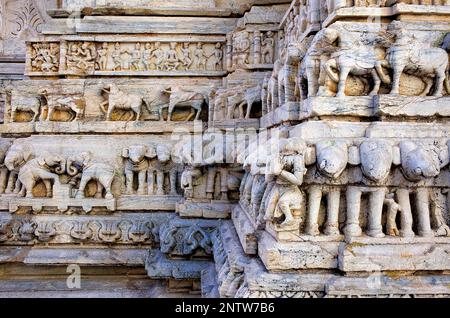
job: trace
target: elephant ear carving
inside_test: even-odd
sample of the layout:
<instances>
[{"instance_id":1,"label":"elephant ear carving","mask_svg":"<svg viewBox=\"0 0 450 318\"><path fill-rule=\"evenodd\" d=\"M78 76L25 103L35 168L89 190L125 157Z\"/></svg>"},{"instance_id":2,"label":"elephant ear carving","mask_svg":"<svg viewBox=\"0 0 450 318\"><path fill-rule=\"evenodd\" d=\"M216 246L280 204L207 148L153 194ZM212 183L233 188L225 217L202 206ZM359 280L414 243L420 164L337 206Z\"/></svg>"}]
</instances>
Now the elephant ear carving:
<instances>
[{"instance_id":1,"label":"elephant ear carving","mask_svg":"<svg viewBox=\"0 0 450 318\"><path fill-rule=\"evenodd\" d=\"M129 150L128 148L124 148L122 151L122 157L126 159L130 158L129 157Z\"/></svg>"},{"instance_id":2,"label":"elephant ear carving","mask_svg":"<svg viewBox=\"0 0 450 318\"><path fill-rule=\"evenodd\" d=\"M150 146L146 148L148 149L147 150L145 156L146 157L150 159L153 159L157 157L157 153L155 148L154 146Z\"/></svg>"}]
</instances>

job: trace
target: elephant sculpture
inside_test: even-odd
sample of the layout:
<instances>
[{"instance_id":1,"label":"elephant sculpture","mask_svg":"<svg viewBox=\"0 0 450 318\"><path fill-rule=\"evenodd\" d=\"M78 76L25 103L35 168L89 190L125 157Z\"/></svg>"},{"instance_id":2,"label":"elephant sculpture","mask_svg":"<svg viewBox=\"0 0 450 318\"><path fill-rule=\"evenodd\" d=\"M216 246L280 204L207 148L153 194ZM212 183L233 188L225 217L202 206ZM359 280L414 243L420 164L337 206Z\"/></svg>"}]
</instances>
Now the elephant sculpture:
<instances>
[{"instance_id":1,"label":"elephant sculpture","mask_svg":"<svg viewBox=\"0 0 450 318\"><path fill-rule=\"evenodd\" d=\"M391 94L396 95L400 94L400 79L402 74L405 73L419 77L427 84L420 96L427 96L434 83L435 85L435 90L432 96L439 97L443 95L444 82L446 78L449 61L448 54L443 48L423 48L417 47L417 42L414 36L406 34L400 22L395 21L390 24L388 29L388 33L393 35L396 40L393 46L388 49L387 54L387 60L390 66L393 70L393 81ZM433 83L433 78L436 81Z\"/></svg>"},{"instance_id":2,"label":"elephant sculpture","mask_svg":"<svg viewBox=\"0 0 450 318\"><path fill-rule=\"evenodd\" d=\"M133 189L134 179L135 174L137 174L138 180L138 186L137 195L146 195L146 180L147 172L149 168L149 160L154 159L157 155L154 147L145 145L133 145L128 148L123 149L122 153L122 157L126 160L125 166L126 186L126 194L130 195L134 193Z\"/></svg>"},{"instance_id":3,"label":"elephant sculpture","mask_svg":"<svg viewBox=\"0 0 450 318\"><path fill-rule=\"evenodd\" d=\"M27 162L33 158L33 149L30 145L26 144L22 144L18 143L11 146L7 153L5 158L4 163L6 167L9 171L9 175L6 189L4 194L19 194L21 191L22 185L18 177L19 172L22 166Z\"/></svg>"},{"instance_id":4,"label":"elephant sculpture","mask_svg":"<svg viewBox=\"0 0 450 318\"><path fill-rule=\"evenodd\" d=\"M5 165L5 159L8 152L12 144L12 141L7 139L4 139L0 140L0 194L2 194L5 192L7 185L8 177L8 173L9 173L8 169Z\"/></svg>"},{"instance_id":5,"label":"elephant sculpture","mask_svg":"<svg viewBox=\"0 0 450 318\"><path fill-rule=\"evenodd\" d=\"M381 183L389 176L391 169L392 165L394 162L393 148L391 144L385 141L379 140L367 140L361 144L360 149L360 154L361 168L364 175L366 177L370 180L377 183Z\"/></svg>"},{"instance_id":6,"label":"elephant sculpture","mask_svg":"<svg viewBox=\"0 0 450 318\"><path fill-rule=\"evenodd\" d=\"M73 177L79 176L81 173L81 181L75 197L80 199L85 198L85 191L88 184L91 180L97 181L97 196L101 196L103 188L104 188L106 192L105 199L113 199L114 197L112 193L112 184L115 174L115 169L111 165L94 161L93 158L92 153L88 152L83 152L78 157L73 160L67 160L67 166L68 174Z\"/></svg>"},{"instance_id":7,"label":"elephant sculpture","mask_svg":"<svg viewBox=\"0 0 450 318\"><path fill-rule=\"evenodd\" d=\"M371 76L375 85L369 95L372 96L377 95L380 89L381 83L390 84L391 82L388 76L384 74L383 65L387 64L377 57L376 49L373 46L363 45L347 31L340 28L326 30L323 34L325 39L330 43L339 42L339 51L331 55L331 59L326 62L324 67L328 75L334 82L338 83L338 90L336 96L339 97L345 96L345 91L347 79L350 74L358 76ZM334 70L338 70L339 76L335 74Z\"/></svg>"},{"instance_id":8,"label":"elephant sculpture","mask_svg":"<svg viewBox=\"0 0 450 318\"><path fill-rule=\"evenodd\" d=\"M439 151L438 147L426 147L423 145L417 144L411 141L405 141L400 144L401 156L402 171L406 179L415 182L424 179L437 177L440 173L441 168L445 166L449 162L448 155L448 149Z\"/></svg>"},{"instance_id":9,"label":"elephant sculpture","mask_svg":"<svg viewBox=\"0 0 450 318\"><path fill-rule=\"evenodd\" d=\"M340 143L333 141L325 141L320 143L316 144L317 160L317 164L319 172L322 174L333 179L338 178L343 172L347 166L348 160L348 146L344 143Z\"/></svg>"},{"instance_id":10,"label":"elephant sculpture","mask_svg":"<svg viewBox=\"0 0 450 318\"><path fill-rule=\"evenodd\" d=\"M28 198L34 198L33 189L35 186L37 181L41 180L44 182L46 189L46 197L51 198L52 194L51 188L52 188L51 180L53 180L53 185L56 187L60 186L60 183L58 174L64 173L66 169L66 160L58 155L45 154L43 155L31 160L24 164L20 170L18 176L19 181L22 183L23 187L21 194L24 195Z\"/></svg>"}]
</instances>

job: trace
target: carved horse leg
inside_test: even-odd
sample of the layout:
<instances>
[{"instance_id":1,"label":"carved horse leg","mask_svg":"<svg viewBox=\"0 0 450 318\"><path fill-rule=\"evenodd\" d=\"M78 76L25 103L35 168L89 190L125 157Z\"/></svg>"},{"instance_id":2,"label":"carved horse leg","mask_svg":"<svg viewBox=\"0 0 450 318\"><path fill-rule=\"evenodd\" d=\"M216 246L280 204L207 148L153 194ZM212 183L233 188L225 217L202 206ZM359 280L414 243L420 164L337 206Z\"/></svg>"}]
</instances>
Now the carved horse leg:
<instances>
[{"instance_id":1,"label":"carved horse leg","mask_svg":"<svg viewBox=\"0 0 450 318\"><path fill-rule=\"evenodd\" d=\"M407 65L402 64L397 62L397 66L395 67L394 68L393 80L392 89L390 93L392 95L398 95L400 92L400 79L406 66Z\"/></svg>"},{"instance_id":2,"label":"carved horse leg","mask_svg":"<svg viewBox=\"0 0 450 318\"><path fill-rule=\"evenodd\" d=\"M350 73L351 69L350 67L341 67L340 71L338 87L338 91L336 95L336 97L344 97L345 95L345 91L347 79Z\"/></svg>"},{"instance_id":3,"label":"carved horse leg","mask_svg":"<svg viewBox=\"0 0 450 318\"><path fill-rule=\"evenodd\" d=\"M376 96L379 92L381 84L381 79L376 69L373 69L371 73L372 73L373 78L374 82L374 86L372 91L370 92L369 96Z\"/></svg>"}]
</instances>

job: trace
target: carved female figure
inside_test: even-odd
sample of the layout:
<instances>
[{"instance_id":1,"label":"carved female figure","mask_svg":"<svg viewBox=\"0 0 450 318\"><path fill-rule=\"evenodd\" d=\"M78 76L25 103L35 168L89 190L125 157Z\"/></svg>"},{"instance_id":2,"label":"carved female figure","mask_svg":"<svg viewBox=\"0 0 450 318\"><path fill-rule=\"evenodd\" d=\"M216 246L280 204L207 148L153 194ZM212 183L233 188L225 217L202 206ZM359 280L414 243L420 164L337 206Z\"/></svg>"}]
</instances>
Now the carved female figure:
<instances>
[{"instance_id":1,"label":"carved female figure","mask_svg":"<svg viewBox=\"0 0 450 318\"><path fill-rule=\"evenodd\" d=\"M103 71L107 70L108 58L108 43L104 42L106 43L103 43L101 49L100 48L97 52L98 58L98 63L99 69Z\"/></svg>"},{"instance_id":2,"label":"carved female figure","mask_svg":"<svg viewBox=\"0 0 450 318\"><path fill-rule=\"evenodd\" d=\"M194 51L194 66L195 70L206 70L206 64L208 56L205 53L203 48L203 44L199 42L197 45L195 50Z\"/></svg>"},{"instance_id":3,"label":"carved female figure","mask_svg":"<svg viewBox=\"0 0 450 318\"><path fill-rule=\"evenodd\" d=\"M273 32L269 31L270 32L267 32L262 43L262 51L261 49L262 60L264 64L271 64L273 63L274 51L275 44Z\"/></svg>"},{"instance_id":4,"label":"carved female figure","mask_svg":"<svg viewBox=\"0 0 450 318\"><path fill-rule=\"evenodd\" d=\"M284 220L280 227L285 228L296 224L293 214L293 210L301 210L304 205L304 201L303 194L299 188L303 183L303 178L306 173L305 162L303 156L303 152L307 145L301 140L291 138L285 141L281 149L281 153L277 156L268 159L267 166L266 176L269 180L273 176L275 176L275 184L270 194L267 199L265 221L272 221L276 218L284 216Z\"/></svg>"}]
</instances>

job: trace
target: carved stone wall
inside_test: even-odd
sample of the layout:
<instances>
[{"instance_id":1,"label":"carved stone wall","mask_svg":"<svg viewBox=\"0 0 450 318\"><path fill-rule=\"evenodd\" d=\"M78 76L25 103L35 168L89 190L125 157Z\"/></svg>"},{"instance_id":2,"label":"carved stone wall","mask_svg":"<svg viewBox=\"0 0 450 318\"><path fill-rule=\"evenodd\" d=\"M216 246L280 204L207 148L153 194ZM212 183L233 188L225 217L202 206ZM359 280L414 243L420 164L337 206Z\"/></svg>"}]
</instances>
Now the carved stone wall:
<instances>
[{"instance_id":1,"label":"carved stone wall","mask_svg":"<svg viewBox=\"0 0 450 318\"><path fill-rule=\"evenodd\" d=\"M60 266L70 264L93 267L138 268L150 278L163 281L169 292L194 293L209 297L449 297L450 207L450 123L449 95L450 7L448 1L344 1L312 0L102 1L98 0L32 1L0 1L2 29L0 51L5 77L1 84L3 121L0 126L0 265ZM25 71L13 70L25 56ZM44 274L31 283L47 279Z\"/></svg>"}]
</instances>

